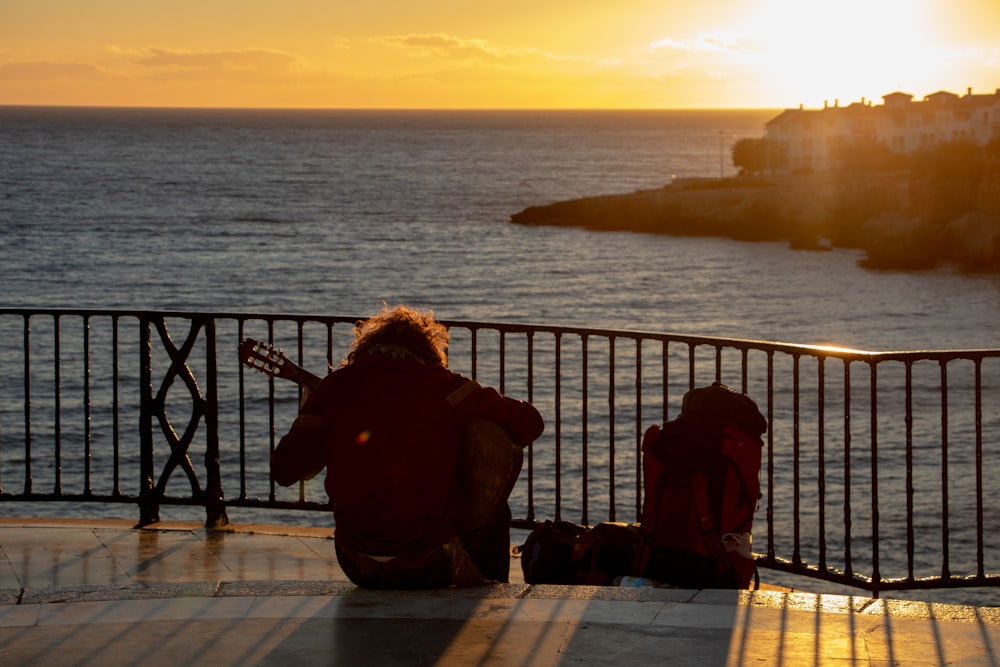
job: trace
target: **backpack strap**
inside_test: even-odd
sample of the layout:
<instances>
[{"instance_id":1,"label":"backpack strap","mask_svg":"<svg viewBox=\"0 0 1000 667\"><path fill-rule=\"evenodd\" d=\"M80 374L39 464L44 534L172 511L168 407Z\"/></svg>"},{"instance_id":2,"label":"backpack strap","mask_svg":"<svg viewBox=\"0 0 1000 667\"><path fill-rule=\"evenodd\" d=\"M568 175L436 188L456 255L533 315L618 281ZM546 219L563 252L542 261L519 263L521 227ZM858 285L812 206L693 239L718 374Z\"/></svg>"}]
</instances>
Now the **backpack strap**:
<instances>
[{"instance_id":1,"label":"backpack strap","mask_svg":"<svg viewBox=\"0 0 1000 667\"><path fill-rule=\"evenodd\" d=\"M691 474L691 488L695 503L699 526L703 536L707 535L713 532L718 532L712 517L708 494L708 481L707 476L700 472Z\"/></svg>"},{"instance_id":2,"label":"backpack strap","mask_svg":"<svg viewBox=\"0 0 1000 667\"><path fill-rule=\"evenodd\" d=\"M456 406L480 387L478 382L470 379L448 395L446 399L452 407Z\"/></svg>"},{"instance_id":3,"label":"backpack strap","mask_svg":"<svg viewBox=\"0 0 1000 667\"><path fill-rule=\"evenodd\" d=\"M646 494L640 524L639 542L631 572L632 576L645 576L653 548L654 527L656 522L656 511L659 506L664 490L663 481L667 471L656 458L652 449L660 439L662 430L658 424L653 424L645 430L641 447L642 455L643 488Z\"/></svg>"},{"instance_id":4,"label":"backpack strap","mask_svg":"<svg viewBox=\"0 0 1000 667\"><path fill-rule=\"evenodd\" d=\"M740 578L737 570L724 546L719 528L713 521L709 501L707 476L702 473L696 473L691 476L692 483L691 487L703 543L709 555L717 565L717 579L721 582L725 574L735 582Z\"/></svg>"}]
</instances>

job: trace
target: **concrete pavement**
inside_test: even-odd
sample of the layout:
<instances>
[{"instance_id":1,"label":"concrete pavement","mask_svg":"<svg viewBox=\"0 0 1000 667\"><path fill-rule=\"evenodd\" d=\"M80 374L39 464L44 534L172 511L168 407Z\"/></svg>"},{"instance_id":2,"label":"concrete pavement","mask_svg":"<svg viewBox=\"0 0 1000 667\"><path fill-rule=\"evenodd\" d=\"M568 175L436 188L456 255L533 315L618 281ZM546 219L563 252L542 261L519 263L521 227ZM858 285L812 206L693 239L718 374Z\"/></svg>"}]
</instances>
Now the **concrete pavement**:
<instances>
[{"instance_id":1,"label":"concrete pavement","mask_svg":"<svg viewBox=\"0 0 1000 667\"><path fill-rule=\"evenodd\" d=\"M0 665L325 665L754 665L997 665L1000 642L1000 608L935 604L773 590L733 591L525 585L521 579L519 562L512 562L512 583L479 589L408 592L364 591L350 584L336 563L330 530L241 525L230 532L209 531L192 524L161 524L134 530L129 521L0 519Z\"/></svg>"}]
</instances>

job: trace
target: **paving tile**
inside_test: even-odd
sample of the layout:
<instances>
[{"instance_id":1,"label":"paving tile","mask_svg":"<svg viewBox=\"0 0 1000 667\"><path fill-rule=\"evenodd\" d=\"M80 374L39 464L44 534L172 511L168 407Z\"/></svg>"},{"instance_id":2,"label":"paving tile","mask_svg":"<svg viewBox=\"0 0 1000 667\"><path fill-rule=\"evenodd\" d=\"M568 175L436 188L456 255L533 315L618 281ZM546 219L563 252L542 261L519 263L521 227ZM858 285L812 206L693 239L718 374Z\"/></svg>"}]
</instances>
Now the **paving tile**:
<instances>
[{"instance_id":1,"label":"paving tile","mask_svg":"<svg viewBox=\"0 0 1000 667\"><path fill-rule=\"evenodd\" d=\"M21 589L21 582L13 565L7 556L6 552L3 548L3 542L0 538L0 590L5 589Z\"/></svg>"},{"instance_id":2,"label":"paving tile","mask_svg":"<svg viewBox=\"0 0 1000 667\"><path fill-rule=\"evenodd\" d=\"M701 627L723 629L730 629L738 624L741 608L733 605L692 605L684 603L670 603L663 606L651 624L658 626L689 627L697 628Z\"/></svg>"},{"instance_id":3,"label":"paving tile","mask_svg":"<svg viewBox=\"0 0 1000 667\"><path fill-rule=\"evenodd\" d=\"M964 660L978 659L988 654L995 655L994 650L1000 647L1000 627L963 622L900 618L886 618L863 635L873 659L910 662L931 657L941 664L960 664Z\"/></svg>"},{"instance_id":4,"label":"paving tile","mask_svg":"<svg viewBox=\"0 0 1000 667\"><path fill-rule=\"evenodd\" d=\"M20 604L18 605L7 605L0 607L0 627L15 627L32 626L37 623L40 605L36 604Z\"/></svg>"},{"instance_id":5,"label":"paving tile","mask_svg":"<svg viewBox=\"0 0 1000 667\"><path fill-rule=\"evenodd\" d=\"M253 580L249 581L239 581L219 582L216 594L220 596L247 596L270 597L339 595L357 589L355 585L346 581L315 581L311 580L269 581Z\"/></svg>"},{"instance_id":6,"label":"paving tile","mask_svg":"<svg viewBox=\"0 0 1000 667\"><path fill-rule=\"evenodd\" d=\"M38 626L57 625L115 623L147 623L156 621L242 618L246 616L254 602L254 598L176 598L165 599L60 603L42 605L38 617Z\"/></svg>"},{"instance_id":7,"label":"paving tile","mask_svg":"<svg viewBox=\"0 0 1000 667\"><path fill-rule=\"evenodd\" d=\"M749 662L759 662L762 657L768 658L770 665L867 665L869 658L865 643L852 635L819 635L804 633L789 633L777 631L744 628L733 633L729 640L728 664L745 664Z\"/></svg>"},{"instance_id":8,"label":"paving tile","mask_svg":"<svg viewBox=\"0 0 1000 667\"><path fill-rule=\"evenodd\" d=\"M629 665L636 664L679 664L720 665L724 663L729 651L730 632L717 628L677 628L665 626L593 625L582 623L571 626L565 651L567 655L587 656L593 665L598 660L603 664Z\"/></svg>"},{"instance_id":9,"label":"paving tile","mask_svg":"<svg viewBox=\"0 0 1000 667\"><path fill-rule=\"evenodd\" d=\"M40 628L0 628L0 649L5 663L22 667L52 667L88 665L141 665L145 667L175 667L181 665L239 666L265 664L269 655L288 636L294 632L301 621L241 619L205 620L192 621L186 619L173 621L51 625ZM282 664L306 664L286 661Z\"/></svg>"},{"instance_id":10,"label":"paving tile","mask_svg":"<svg viewBox=\"0 0 1000 667\"><path fill-rule=\"evenodd\" d=\"M676 602L689 602L697 595L698 591L679 589L646 587L634 588L630 587L557 585L546 584L544 585L532 585L525 596L532 598L580 599L609 600Z\"/></svg>"},{"instance_id":11,"label":"paving tile","mask_svg":"<svg viewBox=\"0 0 1000 667\"><path fill-rule=\"evenodd\" d=\"M338 619L314 619L305 622L273 648L260 665L315 664L373 665L381 666L426 664L453 665L554 665L565 642L566 627L562 625L512 624L478 620L465 621L440 619L409 621L394 619Z\"/></svg>"},{"instance_id":12,"label":"paving tile","mask_svg":"<svg viewBox=\"0 0 1000 667\"><path fill-rule=\"evenodd\" d=\"M348 580L337 563L332 540L306 539L284 536L252 535L222 532L204 537L206 546L227 569L226 579L257 580ZM318 543L318 548L311 547L306 542Z\"/></svg>"},{"instance_id":13,"label":"paving tile","mask_svg":"<svg viewBox=\"0 0 1000 667\"><path fill-rule=\"evenodd\" d=\"M54 585L94 584L111 585L127 582L128 576L90 528L23 527L0 526L0 545L23 588Z\"/></svg>"},{"instance_id":14,"label":"paving tile","mask_svg":"<svg viewBox=\"0 0 1000 667\"><path fill-rule=\"evenodd\" d=\"M261 596L256 599L246 615L250 618L307 618L336 616L340 598L335 596Z\"/></svg>"},{"instance_id":15,"label":"paving tile","mask_svg":"<svg viewBox=\"0 0 1000 667\"><path fill-rule=\"evenodd\" d=\"M206 548L204 541L191 531L171 530L143 530L113 533L102 536L108 550L119 564L129 581L137 583L159 581L216 581L236 577L212 551Z\"/></svg>"},{"instance_id":16,"label":"paving tile","mask_svg":"<svg viewBox=\"0 0 1000 667\"><path fill-rule=\"evenodd\" d=\"M193 582L161 583L157 582L148 584L88 585L58 586L25 589L21 596L21 604L70 602L184 598L189 597L208 597L216 594L218 587L217 582Z\"/></svg>"},{"instance_id":17,"label":"paving tile","mask_svg":"<svg viewBox=\"0 0 1000 667\"><path fill-rule=\"evenodd\" d=\"M517 601L503 600L486 602L475 598L457 596L449 599L433 595L405 595L399 596L386 592L356 590L337 597L336 607L330 606L329 611L341 617L360 618L385 617L416 619L432 618L462 620L481 614L487 609L507 609L508 605Z\"/></svg>"},{"instance_id":18,"label":"paving tile","mask_svg":"<svg viewBox=\"0 0 1000 667\"><path fill-rule=\"evenodd\" d=\"M555 657L565 651L566 637L572 624L566 623L507 623L500 619L492 620L470 619L465 621L455 620L448 622L436 620L423 624L413 642L408 645L408 654L418 660L427 661L420 664L465 665L504 664L551 665Z\"/></svg>"}]
</instances>

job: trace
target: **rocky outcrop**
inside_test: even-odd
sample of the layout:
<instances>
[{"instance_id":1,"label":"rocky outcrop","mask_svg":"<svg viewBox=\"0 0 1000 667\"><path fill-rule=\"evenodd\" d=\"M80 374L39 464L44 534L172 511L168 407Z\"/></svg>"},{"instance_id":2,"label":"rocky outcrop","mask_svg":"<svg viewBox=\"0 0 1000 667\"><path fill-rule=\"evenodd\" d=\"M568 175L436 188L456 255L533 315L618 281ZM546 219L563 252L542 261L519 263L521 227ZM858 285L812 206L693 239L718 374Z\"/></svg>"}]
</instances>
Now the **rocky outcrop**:
<instances>
[{"instance_id":1,"label":"rocky outcrop","mask_svg":"<svg viewBox=\"0 0 1000 667\"><path fill-rule=\"evenodd\" d=\"M842 174L792 175L762 179L682 179L660 188L625 194L595 196L530 207L510 217L515 224L573 226L606 231L632 231L657 234L717 236L747 241L785 241L794 249L822 250L834 247L862 248L868 256L861 262L869 268L914 270L931 268L944 263L955 264L971 270L1000 270L1000 216L976 210L945 222L920 214L928 208L927 189L904 173L883 173L848 176Z\"/></svg>"},{"instance_id":2,"label":"rocky outcrop","mask_svg":"<svg viewBox=\"0 0 1000 667\"><path fill-rule=\"evenodd\" d=\"M768 219L768 213L775 211L774 193L766 182L734 180L696 180L674 183L659 189L639 191L629 194L595 196L530 207L511 216L512 223L538 225L575 226L604 231L632 231L681 235L727 236L740 239L771 240L785 236L790 232L774 219Z\"/></svg>"},{"instance_id":3,"label":"rocky outcrop","mask_svg":"<svg viewBox=\"0 0 1000 667\"><path fill-rule=\"evenodd\" d=\"M1000 271L1000 217L974 211L940 225L929 223L921 219L894 214L887 214L867 221L863 226L861 246L867 255L861 262L863 266L876 269L923 270L947 264L958 266L969 271Z\"/></svg>"}]
</instances>

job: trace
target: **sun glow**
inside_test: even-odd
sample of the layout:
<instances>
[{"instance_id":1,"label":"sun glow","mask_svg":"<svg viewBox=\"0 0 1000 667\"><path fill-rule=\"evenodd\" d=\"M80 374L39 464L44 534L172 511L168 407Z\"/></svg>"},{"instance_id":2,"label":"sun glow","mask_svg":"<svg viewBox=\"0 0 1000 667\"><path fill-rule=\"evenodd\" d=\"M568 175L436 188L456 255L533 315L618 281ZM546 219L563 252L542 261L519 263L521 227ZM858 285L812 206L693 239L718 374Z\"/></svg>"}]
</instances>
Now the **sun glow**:
<instances>
[{"instance_id":1,"label":"sun glow","mask_svg":"<svg viewBox=\"0 0 1000 667\"><path fill-rule=\"evenodd\" d=\"M753 52L757 58L757 66L785 86L796 90L805 104L813 106L840 95L848 97L841 102L858 101L852 91L867 91L869 98L903 89L922 94L929 93L939 75L940 54L928 26L930 17L926 0L841 0L837 3L821 3L798 0L768 0L753 33Z\"/></svg>"},{"instance_id":2,"label":"sun glow","mask_svg":"<svg viewBox=\"0 0 1000 667\"><path fill-rule=\"evenodd\" d=\"M234 15L228 4L177 0L166 14L151 4L111 0L35 0L29 3L0 2L0 104L414 108L672 108L821 106L824 101L847 103L899 91L920 97L939 90L991 92L1000 84L1000 4L994 0L703 0L698 3L665 3L661 0L624 0L620 3L514 0L501 4L419 3L414 0L379 0L369 3L325 3L312 0L288 0L278 13L271 2L249 0Z\"/></svg>"}]
</instances>

